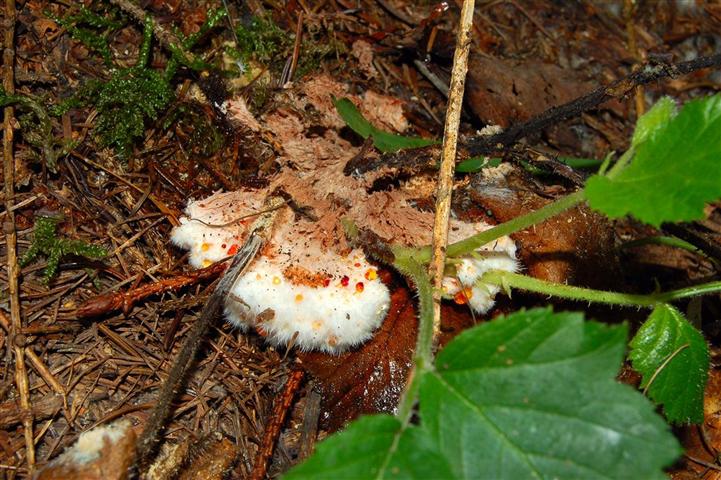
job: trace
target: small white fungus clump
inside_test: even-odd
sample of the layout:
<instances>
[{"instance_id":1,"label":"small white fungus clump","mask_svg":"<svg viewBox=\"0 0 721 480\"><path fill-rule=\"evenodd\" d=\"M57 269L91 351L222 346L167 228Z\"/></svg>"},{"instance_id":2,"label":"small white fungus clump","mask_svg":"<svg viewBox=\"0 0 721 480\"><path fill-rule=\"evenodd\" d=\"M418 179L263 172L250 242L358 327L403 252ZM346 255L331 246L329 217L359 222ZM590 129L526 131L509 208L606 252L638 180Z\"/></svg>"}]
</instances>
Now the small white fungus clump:
<instances>
[{"instance_id":1,"label":"small white fungus clump","mask_svg":"<svg viewBox=\"0 0 721 480\"><path fill-rule=\"evenodd\" d=\"M344 256L322 248L308 239L306 231L313 226L309 220L295 219L290 207L283 207L276 219L274 229L268 242L248 268L236 281L226 302L226 316L231 323L242 328L253 327L275 345L293 344L304 350L342 351L366 341L383 321L390 305L390 296L387 288L379 279L376 267L370 264L361 250L353 249ZM181 225L173 231L172 240L177 245L190 250L190 265L201 267L236 253L244 241L254 218L242 217L263 210L262 198L255 192L217 193L206 200L191 203L186 210L188 217L181 218Z\"/></svg>"},{"instance_id":2,"label":"small white fungus clump","mask_svg":"<svg viewBox=\"0 0 721 480\"><path fill-rule=\"evenodd\" d=\"M487 272L491 270L502 270L512 272L518 270L518 263L516 259L516 245L509 237L502 237L489 246L482 247L476 251L477 257L464 257L456 266L456 276L446 276L443 281L443 291L446 297L452 297L455 302L461 304L468 303L476 313L485 314L494 306L496 294L500 292L500 286L480 283L479 279Z\"/></svg>"},{"instance_id":3,"label":"small white fungus clump","mask_svg":"<svg viewBox=\"0 0 721 480\"><path fill-rule=\"evenodd\" d=\"M106 444L112 448L122 439L127 435L131 425L129 421L122 420L112 424L100 426L92 429L81 434L73 446L69 448L59 457L52 463L57 464L64 464L82 466L98 460Z\"/></svg>"},{"instance_id":4,"label":"small white fungus clump","mask_svg":"<svg viewBox=\"0 0 721 480\"><path fill-rule=\"evenodd\" d=\"M248 268L237 280L226 302L226 316L231 323L242 328L253 327L275 345L294 345L304 350L318 350L337 353L365 342L381 324L390 306L389 290L380 280L376 267L370 264L362 251L354 249L344 254L323 247L309 238L309 232L319 227L311 220L295 217L290 207L283 207L276 218L275 226L268 242ZM193 267L203 267L236 253L245 240L254 218L250 215L263 210L262 192L240 191L215 194L207 199L190 203L180 225L173 231L172 239L175 244L190 251L189 262ZM508 236L478 249L475 256L468 256L456 264L456 276L444 279L445 294L461 304L468 303L477 313L484 313L492 307L498 287L477 285L477 280L487 271L493 269L516 271L515 244ZM485 223L466 223L453 219L451 223L450 241L456 241L489 228Z\"/></svg>"}]
</instances>

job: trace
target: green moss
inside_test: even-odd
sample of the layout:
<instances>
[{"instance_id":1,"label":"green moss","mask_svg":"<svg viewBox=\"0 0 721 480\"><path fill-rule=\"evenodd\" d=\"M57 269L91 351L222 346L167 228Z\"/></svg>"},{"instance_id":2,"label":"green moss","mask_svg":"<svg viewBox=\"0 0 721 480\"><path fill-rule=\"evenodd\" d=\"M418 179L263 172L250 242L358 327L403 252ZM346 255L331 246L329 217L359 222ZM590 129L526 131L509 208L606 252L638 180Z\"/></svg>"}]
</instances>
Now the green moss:
<instances>
[{"instance_id":1,"label":"green moss","mask_svg":"<svg viewBox=\"0 0 721 480\"><path fill-rule=\"evenodd\" d=\"M254 60L260 63L266 63L272 60L275 56L291 46L293 42L289 35L275 24L271 18L263 16L254 16L247 25L241 25L236 30L238 44L237 49L239 59L245 63L251 60Z\"/></svg>"},{"instance_id":2,"label":"green moss","mask_svg":"<svg viewBox=\"0 0 721 480\"><path fill-rule=\"evenodd\" d=\"M102 56L105 63L108 67L112 65L112 55L108 43L108 36L111 32L120 28L123 24L108 17L100 15L81 5L78 13L61 18L56 16L49 12L45 12L46 16L51 18L68 32L72 38L80 42L89 49L97 52ZM88 28L83 27L82 25L88 26L98 30L103 30L100 33Z\"/></svg>"},{"instance_id":3,"label":"green moss","mask_svg":"<svg viewBox=\"0 0 721 480\"><path fill-rule=\"evenodd\" d=\"M181 46L170 46L171 58L166 66L165 77L169 82L177 71L177 68L182 65L197 71L209 68L208 64L188 53L208 32L217 26L226 15L226 11L223 9L209 11L205 22L201 26L199 31L185 38L182 33L177 30L176 34L181 41Z\"/></svg>"},{"instance_id":4,"label":"green moss","mask_svg":"<svg viewBox=\"0 0 721 480\"><path fill-rule=\"evenodd\" d=\"M153 22L148 16L144 23L143 38L137 63L132 67L115 70L108 81L92 81L87 83L72 97L52 108L51 113L55 115L61 115L70 109L85 106L94 106L98 112L94 133L100 145L113 148L121 158L127 159L132 153L135 142L143 137L148 124L157 120L175 96L170 83L180 65L198 69L208 66L203 62L188 52L206 33L217 25L225 15L225 11L210 11L207 19L198 32L186 38L180 36L181 45L170 46L171 58L168 62L165 72L156 71L148 67L150 58L153 32Z\"/></svg>"},{"instance_id":5,"label":"green moss","mask_svg":"<svg viewBox=\"0 0 721 480\"><path fill-rule=\"evenodd\" d=\"M47 166L52 172L56 172L57 162L57 158L60 154L64 154L62 146L59 153L55 148L58 143L55 139L52 133L52 124L47 112L40 102L28 96L22 95L8 95L6 91L0 85L0 107L11 105L17 105L22 111L18 118L25 139L32 145L42 151Z\"/></svg>"},{"instance_id":6,"label":"green moss","mask_svg":"<svg viewBox=\"0 0 721 480\"><path fill-rule=\"evenodd\" d=\"M149 121L155 121L168 104L175 97L172 89L161 73L152 70L142 68L122 70L115 73L109 82L103 84L98 93L96 105L99 113L94 132L99 136L101 146L110 146L123 158L127 158L132 152L133 143L144 136L145 126Z\"/></svg>"},{"instance_id":7,"label":"green moss","mask_svg":"<svg viewBox=\"0 0 721 480\"><path fill-rule=\"evenodd\" d=\"M78 240L58 238L56 233L58 224L63 220L57 217L41 216L36 218L33 240L31 246L19 261L22 267L36 259L39 254L47 257L47 265L43 273L43 278L46 285L55 275L62 257L69 254L81 256L91 259L101 259L106 257L108 253L104 248Z\"/></svg>"}]
</instances>

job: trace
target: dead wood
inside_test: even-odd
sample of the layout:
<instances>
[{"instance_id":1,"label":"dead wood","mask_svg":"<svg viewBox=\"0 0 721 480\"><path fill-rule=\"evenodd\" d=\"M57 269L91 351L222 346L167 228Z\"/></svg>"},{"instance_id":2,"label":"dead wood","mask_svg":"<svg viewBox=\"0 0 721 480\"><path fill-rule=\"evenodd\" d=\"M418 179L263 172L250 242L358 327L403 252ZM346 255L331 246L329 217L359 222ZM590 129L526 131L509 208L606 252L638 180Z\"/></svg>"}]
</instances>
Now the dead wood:
<instances>
[{"instance_id":1,"label":"dead wood","mask_svg":"<svg viewBox=\"0 0 721 480\"><path fill-rule=\"evenodd\" d=\"M523 123L514 125L500 133L491 136L477 137L467 142L467 147L472 155L489 154L493 152L512 145L522 138L540 131L550 126L573 117L577 117L583 113L599 106L610 99L624 97L638 86L650 83L668 77L673 78L705 68L721 66L721 54L711 56L701 57L688 61L676 63L669 63L661 62L648 64L624 78L609 85L601 87L581 97L559 106L554 107Z\"/></svg>"},{"instance_id":2,"label":"dead wood","mask_svg":"<svg viewBox=\"0 0 721 480\"><path fill-rule=\"evenodd\" d=\"M261 447L256 457L254 468L250 476L250 480L263 480L266 476L268 462L273 455L274 447L286 418L290 409L294 398L299 388L304 377L304 372L301 370L293 370L288 379L282 393L276 400L273 410L272 415L266 425L266 429Z\"/></svg>"},{"instance_id":3,"label":"dead wood","mask_svg":"<svg viewBox=\"0 0 721 480\"><path fill-rule=\"evenodd\" d=\"M100 317L120 309L127 316L135 304L153 295L169 292L175 292L185 287L197 284L202 281L214 278L226 270L227 266L226 262L217 262L207 267L184 274L165 279L124 292L114 292L94 297L86 301L75 311L78 318Z\"/></svg>"}]
</instances>

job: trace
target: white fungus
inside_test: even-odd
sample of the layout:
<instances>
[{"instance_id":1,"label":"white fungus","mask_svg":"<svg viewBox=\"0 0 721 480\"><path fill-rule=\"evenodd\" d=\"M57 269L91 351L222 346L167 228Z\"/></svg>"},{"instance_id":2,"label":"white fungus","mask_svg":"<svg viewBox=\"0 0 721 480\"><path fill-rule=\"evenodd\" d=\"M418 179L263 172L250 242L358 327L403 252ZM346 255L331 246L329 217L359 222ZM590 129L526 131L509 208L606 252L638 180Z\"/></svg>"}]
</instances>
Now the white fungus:
<instances>
[{"instance_id":1,"label":"white fungus","mask_svg":"<svg viewBox=\"0 0 721 480\"><path fill-rule=\"evenodd\" d=\"M307 238L303 231L311 227L308 220L295 218L289 206L278 213L273 232L268 243L234 285L226 302L226 316L231 323L242 328L253 327L275 345L296 344L300 349L340 352L367 340L384 319L390 304L390 296L387 288L379 279L376 267L370 264L361 250L352 250L345 255L323 250ZM175 244L190 250L190 264L196 267L204 266L235 253L246 238L248 226L254 218L237 219L262 210L261 196L252 192L217 193L202 202L191 202L186 211L188 217L181 218L181 225L173 231L172 239Z\"/></svg>"},{"instance_id":2,"label":"white fungus","mask_svg":"<svg viewBox=\"0 0 721 480\"><path fill-rule=\"evenodd\" d=\"M100 458L103 449L107 446L114 447L122 439L126 436L131 428L130 422L126 420L122 420L112 424L100 426L92 429L81 434L73 446L67 449L62 455L55 459L53 463L58 465L62 464L82 466L95 461Z\"/></svg>"},{"instance_id":3,"label":"white fungus","mask_svg":"<svg viewBox=\"0 0 721 480\"><path fill-rule=\"evenodd\" d=\"M226 302L226 316L231 323L242 328L253 327L275 345L294 345L304 350L321 350L335 354L365 342L382 322L390 306L390 293L378 276L377 267L370 264L362 251L355 248L344 255L324 248L309 239L305 232L314 227L311 220L294 218L294 212L288 207L283 207L269 241L242 276L238 278ZM189 263L195 267L207 266L236 252L247 236L247 229L253 220L251 215L263 209L261 191L216 193L207 199L190 203L179 227L173 231L172 239L175 244L190 251ZM476 284L485 271L493 269L516 271L515 244L506 236L477 250L475 256L464 257L456 265L456 275L444 280L444 293L458 303L466 303L479 313L485 313L490 309L499 290L497 286ZM453 219L451 223L450 241L456 241L489 228L485 223L466 223Z\"/></svg>"}]
</instances>

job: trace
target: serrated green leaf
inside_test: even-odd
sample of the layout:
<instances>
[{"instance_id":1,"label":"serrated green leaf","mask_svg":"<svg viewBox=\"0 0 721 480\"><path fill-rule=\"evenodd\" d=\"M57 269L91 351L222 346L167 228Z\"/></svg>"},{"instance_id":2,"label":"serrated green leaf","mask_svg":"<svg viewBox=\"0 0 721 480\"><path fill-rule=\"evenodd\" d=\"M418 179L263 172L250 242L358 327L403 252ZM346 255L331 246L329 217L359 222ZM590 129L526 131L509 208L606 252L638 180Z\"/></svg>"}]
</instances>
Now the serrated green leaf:
<instances>
[{"instance_id":1,"label":"serrated green leaf","mask_svg":"<svg viewBox=\"0 0 721 480\"><path fill-rule=\"evenodd\" d=\"M667 107L661 107L653 118L644 122L638 139L643 140L635 149L635 154L630 164L612 177L597 175L590 178L586 184L585 195L591 207L601 211L611 218L617 218L629 214L644 222L657 226L664 222L688 221L702 218L705 203L721 197L721 94L703 99L691 101L674 117L665 122L660 121L669 113Z\"/></svg>"},{"instance_id":2,"label":"serrated green leaf","mask_svg":"<svg viewBox=\"0 0 721 480\"><path fill-rule=\"evenodd\" d=\"M425 432L418 428L403 429L400 420L388 415L365 416L354 422L345 430L335 435L318 445L316 453L304 463L296 467L283 476L283 480L350 479L408 479L451 478L452 474L444 459L434 450L434 446Z\"/></svg>"},{"instance_id":3,"label":"serrated green leaf","mask_svg":"<svg viewBox=\"0 0 721 480\"><path fill-rule=\"evenodd\" d=\"M552 312L549 308L524 311L477 326L458 336L438 356L435 371L423 375L419 399L420 425L403 426L399 421L387 416L367 417L353 424L344 432L322 443L311 460L288 473L285 479L336 478L478 478L501 479L536 478L665 478L661 469L671 463L682 452L670 429L654 411L652 404L631 387L617 383L614 378L623 358L627 331L625 326L608 326L594 322L584 322L582 314Z\"/></svg>"},{"instance_id":4,"label":"serrated green leaf","mask_svg":"<svg viewBox=\"0 0 721 480\"><path fill-rule=\"evenodd\" d=\"M669 97L663 97L647 112L638 119L632 139L632 146L636 147L647 140L651 138L669 122L672 117L676 112L676 103Z\"/></svg>"},{"instance_id":5,"label":"serrated green leaf","mask_svg":"<svg viewBox=\"0 0 721 480\"><path fill-rule=\"evenodd\" d=\"M375 127L369 122L363 116L353 103L348 98L333 98L334 104L339 114L349 127L360 136L365 139L372 136L376 148L382 152L394 152L402 149L411 148L417 148L439 143L437 140L414 137L403 136L384 131Z\"/></svg>"},{"instance_id":6,"label":"serrated green leaf","mask_svg":"<svg viewBox=\"0 0 721 480\"><path fill-rule=\"evenodd\" d=\"M703 395L708 376L709 360L709 352L707 344L701 333L686 320L682 313L672 306L664 304L656 307L630 343L632 349L629 355L634 368L643 375L641 387L648 388L648 396L658 404L662 404L665 415L670 421L678 423L699 423L703 421Z\"/></svg>"}]
</instances>

